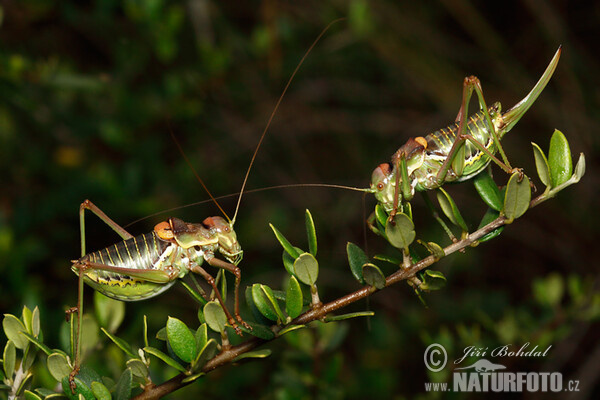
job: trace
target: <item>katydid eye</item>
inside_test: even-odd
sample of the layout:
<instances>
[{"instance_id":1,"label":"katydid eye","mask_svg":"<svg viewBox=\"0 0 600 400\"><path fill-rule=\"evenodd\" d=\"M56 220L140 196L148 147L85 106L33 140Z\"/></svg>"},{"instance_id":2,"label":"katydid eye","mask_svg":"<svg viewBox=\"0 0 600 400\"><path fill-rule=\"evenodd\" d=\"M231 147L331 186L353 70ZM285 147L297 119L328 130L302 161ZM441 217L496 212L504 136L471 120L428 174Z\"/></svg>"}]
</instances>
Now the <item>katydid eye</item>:
<instances>
[{"instance_id":1,"label":"katydid eye","mask_svg":"<svg viewBox=\"0 0 600 400\"><path fill-rule=\"evenodd\" d=\"M380 191L383 190L384 186L385 185L381 182L380 181L377 185L377 189Z\"/></svg>"}]
</instances>

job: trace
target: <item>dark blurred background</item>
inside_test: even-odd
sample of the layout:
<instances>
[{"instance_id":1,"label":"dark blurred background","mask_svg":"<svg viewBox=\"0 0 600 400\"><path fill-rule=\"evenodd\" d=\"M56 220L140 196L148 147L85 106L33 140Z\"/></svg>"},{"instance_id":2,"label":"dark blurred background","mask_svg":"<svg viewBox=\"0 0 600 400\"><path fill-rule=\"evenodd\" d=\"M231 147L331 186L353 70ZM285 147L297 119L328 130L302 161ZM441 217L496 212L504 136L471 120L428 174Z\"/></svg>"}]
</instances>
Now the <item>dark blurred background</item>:
<instances>
[{"instance_id":1,"label":"dark blurred background","mask_svg":"<svg viewBox=\"0 0 600 400\"><path fill-rule=\"evenodd\" d=\"M503 3L458 1L418 2L367 1L245 2L139 0L69 1L0 1L0 275L0 311L19 314L23 305L40 305L46 341L56 348L64 310L76 302L76 280L68 261L80 257L78 205L88 197L122 226L163 210L208 198L168 134L172 130L212 194L237 193L260 135L280 93L300 58L323 28L336 18L347 17L330 29L306 60L276 115L248 180L249 189L285 184L330 183L367 187L373 167L387 160L409 137L424 135L453 121L460 105L463 77L474 73L481 79L488 104L499 100L507 110L529 92L561 43L564 52L551 82L525 117L503 140L510 161L536 177L530 141L546 150L554 128L564 131L574 155L585 151L588 171L582 181L526 214L496 239L436 264L449 280L446 289L425 295L426 309L406 284L388 289L350 310L374 309L372 321L353 320L330 331L309 330L307 334L268 345L275 351L270 359L223 369L176 393L171 398L210 397L311 398L436 398L424 392L424 381L448 381L448 372L427 375L422 351L433 342L445 343L452 359L460 357L465 346L495 346L531 342L554 346L547 359L499 359L511 371L561 371L567 379L579 379L582 390L573 399L598 396L600 296L598 292L598 265L594 244L598 236L599 41L600 3L529 0ZM244 287L258 281L280 289L285 276L280 248L267 224L272 221L293 243L305 247L304 208L312 210L319 239L321 298L326 301L359 288L347 265L345 247L348 240L368 248L371 255L391 250L373 234L363 235L365 215L361 193L329 189L293 188L246 194L235 227L246 254L242 264ZM145 302L127 304L127 321L117 334L141 345L142 315L149 315L151 333L161 328L170 314L194 325L196 308L178 285L162 296ZM134 234L150 231L161 220L172 215L193 223L220 212L212 203L156 215L127 227ZM474 229L485 209L470 183L447 187ZM418 236L445 244L447 240L418 197L413 202ZM119 237L90 214L87 219L87 249L96 250L118 241ZM221 203L230 216L234 213L235 197ZM159 370L157 383L175 373ZM374 198L366 198L366 214L373 210ZM518 398L541 398L540 394L518 394Z\"/></svg>"}]
</instances>

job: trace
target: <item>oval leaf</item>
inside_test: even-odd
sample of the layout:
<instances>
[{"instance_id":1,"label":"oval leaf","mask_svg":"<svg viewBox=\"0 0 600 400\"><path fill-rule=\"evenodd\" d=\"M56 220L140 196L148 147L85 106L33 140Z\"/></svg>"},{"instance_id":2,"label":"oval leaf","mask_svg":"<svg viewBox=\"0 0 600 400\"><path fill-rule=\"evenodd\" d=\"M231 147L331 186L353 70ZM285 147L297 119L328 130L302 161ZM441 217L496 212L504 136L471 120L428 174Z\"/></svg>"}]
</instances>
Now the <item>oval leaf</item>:
<instances>
[{"instance_id":1,"label":"oval leaf","mask_svg":"<svg viewBox=\"0 0 600 400\"><path fill-rule=\"evenodd\" d=\"M115 387L114 392L114 400L129 400L131 397L132 372L128 367L121 375L118 380Z\"/></svg>"},{"instance_id":2,"label":"oval leaf","mask_svg":"<svg viewBox=\"0 0 600 400\"><path fill-rule=\"evenodd\" d=\"M568 142L564 135L558 130L555 131L551 138L548 159L548 163L550 168L550 172L553 188L567 181L572 176L572 163L571 154Z\"/></svg>"},{"instance_id":3,"label":"oval leaf","mask_svg":"<svg viewBox=\"0 0 600 400\"><path fill-rule=\"evenodd\" d=\"M186 372L186 369L182 366L176 361L161 351L153 347L148 346L143 349L146 353L147 353L156 357L164 362L168 365L180 371L181 372Z\"/></svg>"},{"instance_id":4,"label":"oval leaf","mask_svg":"<svg viewBox=\"0 0 600 400\"><path fill-rule=\"evenodd\" d=\"M12 378L15 369L16 357L16 348L12 340L8 340L5 346L3 353L3 367L6 378Z\"/></svg>"},{"instance_id":5,"label":"oval leaf","mask_svg":"<svg viewBox=\"0 0 600 400\"><path fill-rule=\"evenodd\" d=\"M288 252L295 260L300 254L283 235L280 231L278 231L272 224L268 224L272 229L277 239L280 243L286 252Z\"/></svg>"},{"instance_id":6,"label":"oval leaf","mask_svg":"<svg viewBox=\"0 0 600 400\"><path fill-rule=\"evenodd\" d=\"M373 264L368 263L363 266L363 273L364 279L367 284L372 286L378 289L381 289L385 287L386 281L385 277L381 271L377 266Z\"/></svg>"},{"instance_id":7,"label":"oval leaf","mask_svg":"<svg viewBox=\"0 0 600 400\"><path fill-rule=\"evenodd\" d=\"M317 242L316 231L313 219L310 211L306 208L305 217L305 222L307 234L308 239L309 251L312 255L316 257L317 253Z\"/></svg>"},{"instance_id":8,"label":"oval leaf","mask_svg":"<svg viewBox=\"0 0 600 400\"><path fill-rule=\"evenodd\" d=\"M208 340L207 324L203 323L197 330L195 334L196 343L198 349L202 349L204 347Z\"/></svg>"},{"instance_id":9,"label":"oval leaf","mask_svg":"<svg viewBox=\"0 0 600 400\"><path fill-rule=\"evenodd\" d=\"M194 336L190 331L186 324L178 319L171 317L169 317L166 325L168 341L175 354L183 361L189 363L196 357L198 350L196 346L196 342Z\"/></svg>"},{"instance_id":10,"label":"oval leaf","mask_svg":"<svg viewBox=\"0 0 600 400\"><path fill-rule=\"evenodd\" d=\"M42 400L42 397L38 396L37 394L30 391L29 390L25 390L24 392L24 396L25 400Z\"/></svg>"},{"instance_id":11,"label":"oval leaf","mask_svg":"<svg viewBox=\"0 0 600 400\"><path fill-rule=\"evenodd\" d=\"M493 221L498 218L500 214L498 211L488 208L487 212L482 219L479 225L478 229L480 229ZM478 239L478 242L484 242L492 239L500 234L504 230L504 226L500 227Z\"/></svg>"},{"instance_id":12,"label":"oval leaf","mask_svg":"<svg viewBox=\"0 0 600 400\"><path fill-rule=\"evenodd\" d=\"M69 375L71 371L67 358L63 354L57 353L52 353L47 359L47 367L52 376L58 381L61 381L64 377Z\"/></svg>"},{"instance_id":13,"label":"oval leaf","mask_svg":"<svg viewBox=\"0 0 600 400\"><path fill-rule=\"evenodd\" d=\"M206 323L213 331L218 332L223 332L227 323L227 317L223 309L220 304L216 301L211 301L205 305L203 310Z\"/></svg>"},{"instance_id":14,"label":"oval leaf","mask_svg":"<svg viewBox=\"0 0 600 400\"><path fill-rule=\"evenodd\" d=\"M200 351L196 359L193 364L194 370L196 370L201 367L205 364L217 354L218 350L218 345L215 339L210 339Z\"/></svg>"},{"instance_id":15,"label":"oval leaf","mask_svg":"<svg viewBox=\"0 0 600 400\"><path fill-rule=\"evenodd\" d=\"M541 149L537 144L532 142L532 144L536 166L536 169L541 182L546 186L551 186L551 182L549 166L548 161L544 153Z\"/></svg>"},{"instance_id":16,"label":"oval leaf","mask_svg":"<svg viewBox=\"0 0 600 400\"><path fill-rule=\"evenodd\" d=\"M255 305L261 314L271 321L277 321L278 317L270 301L268 300L261 287L262 285L257 283L252 285L252 298Z\"/></svg>"},{"instance_id":17,"label":"oval leaf","mask_svg":"<svg viewBox=\"0 0 600 400\"><path fill-rule=\"evenodd\" d=\"M141 378L144 382L147 378L149 373L147 365L139 359L129 359L126 364L127 368L131 370L133 377Z\"/></svg>"},{"instance_id":18,"label":"oval leaf","mask_svg":"<svg viewBox=\"0 0 600 400\"><path fill-rule=\"evenodd\" d=\"M3 324L3 328L6 335L8 339L12 341L15 347L22 350L27 346L29 342L25 336L20 333L23 332L27 332L27 331L23 323L15 316L11 314L4 314Z\"/></svg>"},{"instance_id":19,"label":"oval leaf","mask_svg":"<svg viewBox=\"0 0 600 400\"><path fill-rule=\"evenodd\" d=\"M394 217L393 221L387 221L385 230L389 243L396 247L396 248L405 249L414 241L416 234L414 230L414 225L411 219L405 214L399 213ZM364 269L363 271L363 277L364 275Z\"/></svg>"},{"instance_id":20,"label":"oval leaf","mask_svg":"<svg viewBox=\"0 0 600 400\"><path fill-rule=\"evenodd\" d=\"M103 328L101 328L102 332L104 332L109 338L114 343L131 358L135 358L136 357L135 353L131 350L131 346L125 341L124 340L113 335ZM158 337L158 332L157 335Z\"/></svg>"},{"instance_id":21,"label":"oval leaf","mask_svg":"<svg viewBox=\"0 0 600 400\"><path fill-rule=\"evenodd\" d=\"M348 241L346 249L347 251L348 260L353 276L357 279L359 283L364 284L364 281L362 267L365 264L369 262L369 260L365 252L358 246Z\"/></svg>"},{"instance_id":22,"label":"oval leaf","mask_svg":"<svg viewBox=\"0 0 600 400\"><path fill-rule=\"evenodd\" d=\"M423 282L419 288L423 290L438 290L442 288L446 285L446 279L444 275L440 271L426 270L423 275Z\"/></svg>"},{"instance_id":23,"label":"oval leaf","mask_svg":"<svg viewBox=\"0 0 600 400\"><path fill-rule=\"evenodd\" d=\"M473 182L476 189L478 193L482 199L489 207L498 211L502 210L502 197L500 191L498 187L489 173L490 172L486 169L475 177Z\"/></svg>"},{"instance_id":24,"label":"oval leaf","mask_svg":"<svg viewBox=\"0 0 600 400\"><path fill-rule=\"evenodd\" d=\"M272 289L266 285L261 285L261 289L266 297L270 303L277 316L277 320L278 324L284 322L285 318L279 306L275 297L275 295Z\"/></svg>"},{"instance_id":25,"label":"oval leaf","mask_svg":"<svg viewBox=\"0 0 600 400\"><path fill-rule=\"evenodd\" d=\"M262 359L267 357L271 355L271 353L272 353L270 349L260 349L262 350L257 350L244 353L241 354L234 359L233 362L235 362L248 358L257 358Z\"/></svg>"},{"instance_id":26,"label":"oval leaf","mask_svg":"<svg viewBox=\"0 0 600 400\"><path fill-rule=\"evenodd\" d=\"M103 384L99 382L92 382L91 387L91 389L93 393L97 400L110 400L112 399L111 394L107 387Z\"/></svg>"},{"instance_id":27,"label":"oval leaf","mask_svg":"<svg viewBox=\"0 0 600 400\"><path fill-rule=\"evenodd\" d=\"M302 283L309 285L314 285L317 281L319 269L317 260L312 254L308 253L303 253L295 260L294 264L294 268L295 274Z\"/></svg>"},{"instance_id":28,"label":"oval leaf","mask_svg":"<svg viewBox=\"0 0 600 400\"><path fill-rule=\"evenodd\" d=\"M94 295L94 301L96 317L100 326L105 328L110 332L115 332L122 322L125 315L125 303L121 301L110 298L95 290Z\"/></svg>"},{"instance_id":29,"label":"oval leaf","mask_svg":"<svg viewBox=\"0 0 600 400\"><path fill-rule=\"evenodd\" d=\"M526 175L519 183L519 173L517 172L511 176L507 185L504 203L504 213L509 223L523 215L529 207L531 196L531 189L529 179Z\"/></svg>"},{"instance_id":30,"label":"oval leaf","mask_svg":"<svg viewBox=\"0 0 600 400\"><path fill-rule=\"evenodd\" d=\"M301 288L298 281L294 276L290 276L286 292L286 298L285 302L286 312L289 317L293 319L300 315L302 310L303 304L303 296Z\"/></svg>"},{"instance_id":31,"label":"oval leaf","mask_svg":"<svg viewBox=\"0 0 600 400\"><path fill-rule=\"evenodd\" d=\"M468 228L457 207L455 203L449 194L443 189L439 187L437 194L437 198L441 208L444 213L449 220L455 225L461 228L464 232L468 232Z\"/></svg>"}]
</instances>

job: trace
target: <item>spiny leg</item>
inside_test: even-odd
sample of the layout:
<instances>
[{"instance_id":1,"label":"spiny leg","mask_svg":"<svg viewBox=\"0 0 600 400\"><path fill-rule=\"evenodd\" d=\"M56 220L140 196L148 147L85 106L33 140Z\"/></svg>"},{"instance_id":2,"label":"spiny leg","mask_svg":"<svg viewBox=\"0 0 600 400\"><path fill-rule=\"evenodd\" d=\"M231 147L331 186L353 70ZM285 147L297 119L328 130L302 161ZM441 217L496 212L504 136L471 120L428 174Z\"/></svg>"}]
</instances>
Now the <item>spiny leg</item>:
<instances>
[{"instance_id":1,"label":"spiny leg","mask_svg":"<svg viewBox=\"0 0 600 400\"><path fill-rule=\"evenodd\" d=\"M238 322L248 329L253 329L242 318L240 314L239 305L239 288L241 281L241 272L240 268L233 264L213 257L208 259L207 261L209 265L223 269L229 271L234 274L236 278L235 280L234 295L235 299L234 312L236 318Z\"/></svg>"},{"instance_id":2,"label":"spiny leg","mask_svg":"<svg viewBox=\"0 0 600 400\"><path fill-rule=\"evenodd\" d=\"M75 358L73 368L69 375L69 385L73 394L75 394L76 385L74 379L79 372L80 368L81 356L82 325L83 301L83 294L84 286L83 273L86 268L84 264L77 263L76 266L79 270L78 277L78 297L76 309L70 308L67 312L67 316L75 312L77 313L77 332L74 353Z\"/></svg>"},{"instance_id":3,"label":"spiny leg","mask_svg":"<svg viewBox=\"0 0 600 400\"><path fill-rule=\"evenodd\" d=\"M84 215L86 209L91 211L110 227L125 240L133 238L133 236L109 217L93 203L87 199L80 205L80 220L81 242L81 254L82 258L86 253L85 252L86 247L85 244L85 222Z\"/></svg>"},{"instance_id":4,"label":"spiny leg","mask_svg":"<svg viewBox=\"0 0 600 400\"><path fill-rule=\"evenodd\" d=\"M446 159L435 178L438 184L442 184L459 150L465 141L469 140L475 146L505 171L509 173L516 171L510 165L500 142L500 138L497 133L486 105L479 79L473 76L465 78L463 86L463 97L457 120L459 124L455 140L450 150ZM470 135L466 134L468 114L468 106L474 90L476 92L481 110L484 116L486 124L491 132L494 143L498 149L502 157L502 161L496 157L481 143L477 139Z\"/></svg>"},{"instance_id":5,"label":"spiny leg","mask_svg":"<svg viewBox=\"0 0 600 400\"><path fill-rule=\"evenodd\" d=\"M209 284L212 288L217 298L227 317L229 323L235 330L237 334L241 336L242 333L235 320L231 315L227 308L219 291L215 283L214 278L201 267L198 265L192 266L192 272L196 273L202 276Z\"/></svg>"}]
</instances>

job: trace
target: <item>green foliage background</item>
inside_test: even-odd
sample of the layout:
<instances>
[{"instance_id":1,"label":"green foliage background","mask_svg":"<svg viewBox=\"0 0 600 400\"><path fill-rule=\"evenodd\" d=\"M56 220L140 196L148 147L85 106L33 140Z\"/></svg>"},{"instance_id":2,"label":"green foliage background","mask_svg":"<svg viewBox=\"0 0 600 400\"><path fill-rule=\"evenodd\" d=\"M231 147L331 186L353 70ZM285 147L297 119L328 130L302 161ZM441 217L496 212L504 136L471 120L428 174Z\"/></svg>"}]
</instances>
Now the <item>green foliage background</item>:
<instances>
[{"instance_id":1,"label":"green foliage background","mask_svg":"<svg viewBox=\"0 0 600 400\"><path fill-rule=\"evenodd\" d=\"M123 1L109 0L89 2L2 1L0 11L0 311L19 314L23 304L40 307L46 343L58 344L64 309L76 303L76 281L68 261L79 257L78 205L87 197L122 225L163 210L208 198L169 137L173 130L203 180L215 195L237 192L260 134L288 77L318 33L335 18L347 17L329 31L307 59L276 116L249 179L248 188L301 183L338 183L365 187L375 166L386 161L408 137L422 135L453 122L460 104L463 77L473 73L481 79L488 103L499 99L507 110L533 86L560 43L564 51L557 71L539 100L503 141L510 160L535 176L531 140L545 148L555 127L567 134L573 153L586 152L589 171L581 183L525 215L495 240L438 263L448 278L448 288L425 297L429 308L425 308L406 285L386 290L355 309L371 308L377 313L370 321L356 320L324 330L312 330L272 344L272 358L218 371L171 396L253 397L398 398L424 397L423 382L447 377L426 374L422 351L433 341L447 345L451 359L460 357L463 347L531 343L553 344L552 356L545 360L503 359L510 371L555 369L574 379L582 379L594 349L598 350L598 265L593 251L598 234L598 53L598 4L527 1L505 4L456 2L318 1L297 2ZM246 254L241 265L244 287L260 281L280 288L285 275L279 247L267 224L271 222L297 242L304 240L303 209L312 210L319 235L321 297L326 300L357 288L345 257L346 242L363 243L363 199L358 193L327 189L293 188L245 195L235 227ZM142 315L148 315L151 333L164 325L168 315L194 322L196 309L181 286L177 287L151 301L127 304L127 321L117 334L141 343ZM134 234L145 232L169 215L196 222L220 212L208 203L152 216L126 228ZM448 187L465 216L474 224L485 209L469 183ZM88 218L87 242L89 250L101 249L119 238L95 218ZM414 205L417 232L430 240L443 241L443 235L418 199ZM384 250L383 241L367 233L370 254ZM587 395L598 392L598 374L586 375ZM234 197L221 203L231 216L235 206ZM155 371L156 383L175 371ZM366 209L369 213L375 202L367 197Z\"/></svg>"}]
</instances>

